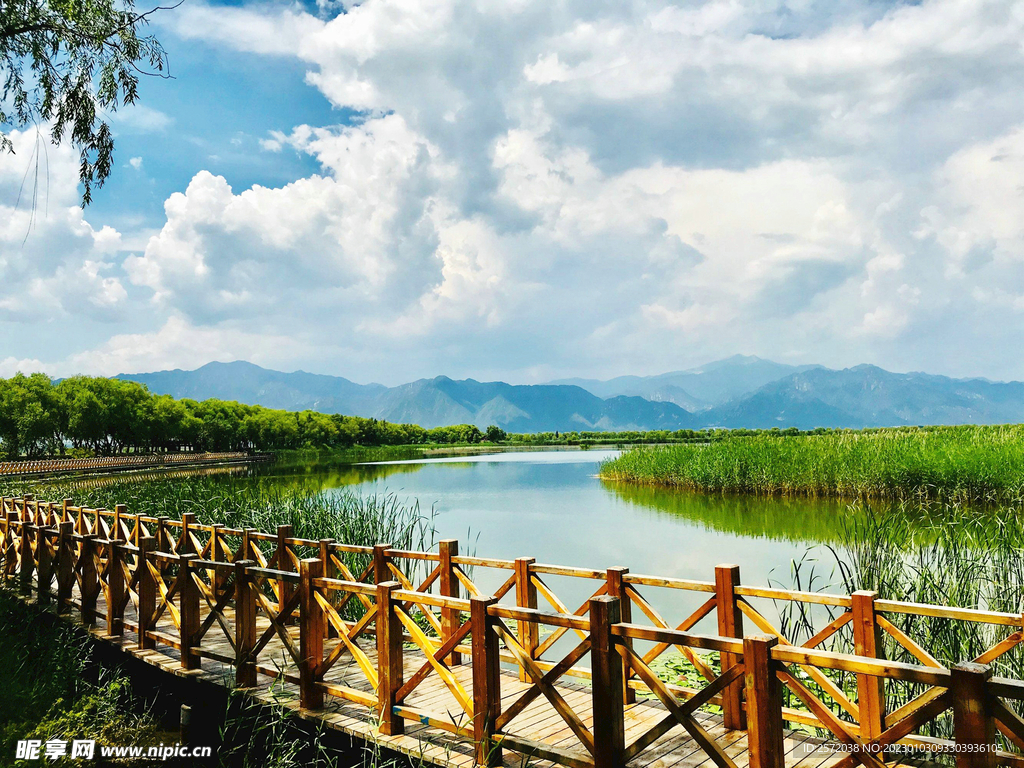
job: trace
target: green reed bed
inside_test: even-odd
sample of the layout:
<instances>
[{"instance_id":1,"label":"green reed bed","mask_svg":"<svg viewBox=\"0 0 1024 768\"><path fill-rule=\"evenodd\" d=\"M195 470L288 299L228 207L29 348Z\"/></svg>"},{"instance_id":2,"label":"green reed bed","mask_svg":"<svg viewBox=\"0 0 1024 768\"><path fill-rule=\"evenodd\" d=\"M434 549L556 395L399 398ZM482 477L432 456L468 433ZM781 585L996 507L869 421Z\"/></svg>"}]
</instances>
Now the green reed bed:
<instances>
[{"instance_id":1,"label":"green reed bed","mask_svg":"<svg viewBox=\"0 0 1024 768\"><path fill-rule=\"evenodd\" d=\"M72 480L0 484L0 493L10 496L33 492L41 500L72 499L75 505L112 509L118 504L125 504L129 512L155 517L164 516L177 520L186 512L193 512L199 524L221 523L230 528L251 527L266 533L274 533L279 525L292 525L294 537L313 540L330 539L349 545L365 546L386 543L397 549L430 549L434 539L434 509L422 512L416 499L409 500L386 490L363 494L347 489L325 489L316 482L284 485L272 478L254 477L202 477L159 480L126 476L124 481L97 487L83 487ZM340 558L357 575L370 563L369 555L345 554ZM319 549L298 548L299 557L318 557ZM226 537L227 544L233 551L240 543L238 537Z\"/></svg>"},{"instance_id":2,"label":"green reed bed","mask_svg":"<svg viewBox=\"0 0 1024 768\"><path fill-rule=\"evenodd\" d=\"M879 514L863 501L854 505L859 513L841 517L838 545L808 550L803 559L793 563L788 579L776 580L778 586L834 593L851 593L859 589L875 590L881 599L984 609L1014 614L1024 611L1024 546L1019 505L1009 505L980 513L976 508L933 500L900 502L899 509ZM891 613L884 616L946 667L973 659L1012 633L1014 628L931 616ZM798 644L807 640L841 609L810 608L800 603L780 604L783 635ZM926 691L925 686L889 680L885 687L887 709L892 712ZM1019 646L992 662L995 675L1024 680L1024 651ZM883 632L883 656L888 659L916 664L921 662L889 635ZM927 723L921 734L951 739L954 730L950 711ZM849 624L822 645L825 650L854 653L852 628ZM848 695L856 697L855 675L836 673L830 675ZM1019 702L1006 702L1019 713L1023 711ZM813 690L821 691L811 680L803 680ZM1012 748L1002 740L1002 748Z\"/></svg>"},{"instance_id":3,"label":"green reed bed","mask_svg":"<svg viewBox=\"0 0 1024 768\"><path fill-rule=\"evenodd\" d=\"M767 495L795 495L886 498L937 498L967 502L1017 500L1024 494L1024 425L845 431L813 435L787 436L766 434L727 438L709 444L635 448L602 465L603 478L641 484L671 486L709 492L731 492Z\"/></svg>"},{"instance_id":4,"label":"green reed bed","mask_svg":"<svg viewBox=\"0 0 1024 768\"><path fill-rule=\"evenodd\" d=\"M271 533L281 524L291 524L295 537L313 539L332 538L341 543L370 546L383 541L403 550L430 545L433 532L433 511L423 514L415 500L409 501L387 490L363 495L348 489L324 489L315 483L284 486L270 478L201 477L158 480L125 477L124 481L98 487L80 487L72 481L8 484L2 491L7 495L32 492L40 499L51 500L71 498L75 505L113 509L116 504L125 504L131 513L180 519L182 513L193 512L199 524L221 523L232 528L251 527Z\"/></svg>"}]
</instances>

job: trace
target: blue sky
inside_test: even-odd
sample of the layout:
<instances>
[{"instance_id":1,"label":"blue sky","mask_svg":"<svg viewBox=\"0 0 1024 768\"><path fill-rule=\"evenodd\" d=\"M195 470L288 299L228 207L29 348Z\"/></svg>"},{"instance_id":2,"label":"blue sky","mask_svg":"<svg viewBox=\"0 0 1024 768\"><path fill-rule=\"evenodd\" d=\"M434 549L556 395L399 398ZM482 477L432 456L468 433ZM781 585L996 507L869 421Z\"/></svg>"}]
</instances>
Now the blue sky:
<instances>
[{"instance_id":1,"label":"blue sky","mask_svg":"<svg viewBox=\"0 0 1024 768\"><path fill-rule=\"evenodd\" d=\"M1007 379L1024 377L1017 349L1024 326L1024 50L1024 3L1005 0L927 0L911 3L864 0L570 0L555 4L538 0L327 0L310 4L185 2L152 27L169 52L173 80L145 79L140 106L115 114L116 172L84 214L79 208L74 153L46 146L37 210L17 199L47 129L12 132L17 154L0 158L0 372L39 369L56 375L145 371L234 359L392 383L441 374L532 383L561 377L659 373L738 353L842 367L868 362L894 369Z\"/></svg>"},{"instance_id":2,"label":"blue sky","mask_svg":"<svg viewBox=\"0 0 1024 768\"><path fill-rule=\"evenodd\" d=\"M259 140L272 130L287 131L299 123L326 125L344 121L345 116L304 82L306 67L292 59L281 57L265 58L181 38L172 29L154 28L168 55L171 79L148 78L143 81L140 117L113 118L117 136L118 172L111 176L89 211L90 218L117 226L159 228L163 223L163 204L169 195L185 188L197 169L204 168L225 177L232 186L241 190L255 185L279 186L317 171L317 163L309 156L296 153L273 154L260 151ZM131 158L143 158L140 170L130 166Z\"/></svg>"}]
</instances>

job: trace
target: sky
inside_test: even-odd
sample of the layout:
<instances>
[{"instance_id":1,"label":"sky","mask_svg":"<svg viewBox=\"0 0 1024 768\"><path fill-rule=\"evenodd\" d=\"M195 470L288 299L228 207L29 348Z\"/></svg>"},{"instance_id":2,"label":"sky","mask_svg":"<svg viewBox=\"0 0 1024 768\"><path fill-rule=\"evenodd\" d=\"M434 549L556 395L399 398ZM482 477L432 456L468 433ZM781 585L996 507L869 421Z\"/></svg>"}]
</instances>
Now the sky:
<instances>
[{"instance_id":1,"label":"sky","mask_svg":"<svg viewBox=\"0 0 1024 768\"><path fill-rule=\"evenodd\" d=\"M1024 378L1024 3L1011 0L708 0L386 0L216 4L187 0L179 8L157 14L152 29L168 51L173 79L143 78L139 104L109 115L115 135L115 172L84 213L79 207L76 153L47 141L46 126L11 133L17 153L0 158L0 375L41 370L56 376L195 368L209 361L242 359L279 370L304 370L390 384L439 375L531 383L565 377L657 374L737 354L841 368L863 363L963 377Z\"/></svg>"}]
</instances>

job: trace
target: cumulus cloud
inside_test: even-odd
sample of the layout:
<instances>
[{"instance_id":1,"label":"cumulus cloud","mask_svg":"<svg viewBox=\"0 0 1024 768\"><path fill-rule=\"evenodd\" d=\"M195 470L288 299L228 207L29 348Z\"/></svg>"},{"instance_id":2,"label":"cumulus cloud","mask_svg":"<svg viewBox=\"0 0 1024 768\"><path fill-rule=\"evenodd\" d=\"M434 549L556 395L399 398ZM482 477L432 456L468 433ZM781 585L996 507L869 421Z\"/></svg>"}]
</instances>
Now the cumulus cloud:
<instances>
[{"instance_id":1,"label":"cumulus cloud","mask_svg":"<svg viewBox=\"0 0 1024 768\"><path fill-rule=\"evenodd\" d=\"M96 319L116 319L127 296L119 274L117 252L120 247L120 232L109 226L95 227L88 222L78 204L78 159L72 148L48 146L47 139L33 131L13 131L10 135L14 148L14 155L5 155L0 163L0 275L4 288L0 296L0 321L22 324L84 316Z\"/></svg>"},{"instance_id":2,"label":"cumulus cloud","mask_svg":"<svg viewBox=\"0 0 1024 768\"><path fill-rule=\"evenodd\" d=\"M707 2L675 4L660 0L478 3L474 0L366 0L315 16L291 8L191 5L173 16L177 34L261 56L291 57L307 65L307 82L354 119L344 126L306 126L268 133L259 144L268 152L300 151L319 162L319 173L277 188L235 189L223 178L202 169L165 203L166 222L140 252L113 263L114 235L75 223L90 248L67 265L51 265L38 290L59 294L76 280L98 297L90 311L109 312L138 294L172 330L248 334L217 337L272 357L286 349L316 349L304 365L364 379L486 372L511 378L566 374L651 373L742 350L772 357L845 365L863 361L959 374L1024 377L1024 368L995 349L1024 330L1024 212L1019 180L1024 168L1024 50L1024 3L996 0ZM134 361L98 349L88 364L114 366L179 359L162 341L124 337L162 351Z\"/></svg>"},{"instance_id":3,"label":"cumulus cloud","mask_svg":"<svg viewBox=\"0 0 1024 768\"><path fill-rule=\"evenodd\" d=\"M310 354L310 349L296 345L288 337L269 334L255 334L232 326L210 327L196 327L180 316L173 315L156 332L117 334L95 349L74 354L59 363L41 364L41 368L58 371L62 375L82 374L107 375L114 371L132 373L171 368L194 368L213 360L228 362L240 359L267 365L286 365L290 361Z\"/></svg>"}]
</instances>

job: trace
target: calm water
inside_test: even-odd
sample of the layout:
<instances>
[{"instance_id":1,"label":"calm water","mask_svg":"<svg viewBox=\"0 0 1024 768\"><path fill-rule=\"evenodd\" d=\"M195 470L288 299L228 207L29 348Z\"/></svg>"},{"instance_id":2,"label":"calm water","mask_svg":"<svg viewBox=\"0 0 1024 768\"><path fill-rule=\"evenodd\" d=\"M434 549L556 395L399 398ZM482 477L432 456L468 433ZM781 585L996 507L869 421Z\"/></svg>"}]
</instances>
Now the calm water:
<instances>
[{"instance_id":1,"label":"calm water","mask_svg":"<svg viewBox=\"0 0 1024 768\"><path fill-rule=\"evenodd\" d=\"M301 475L325 484L325 493L339 493L343 487L366 493L387 491L418 502L423 510L435 509L438 538L458 538L463 553L496 558L535 557L538 562L601 569L622 564L633 572L713 581L715 564L740 562L743 583L792 585L791 563L813 548L827 574L835 560L820 544L834 540L837 517L847 509L847 504L817 500L787 500L710 496L677 491L631 487L598 479L599 462L617 455L616 451L589 450L506 453L460 458L424 459L353 466L321 471L309 466ZM549 583L573 610L598 586L580 579L550 579ZM474 578L483 589L501 584L509 573L477 569ZM697 594L679 604L679 611L699 600Z\"/></svg>"}]
</instances>

